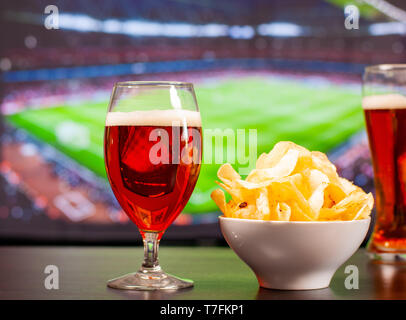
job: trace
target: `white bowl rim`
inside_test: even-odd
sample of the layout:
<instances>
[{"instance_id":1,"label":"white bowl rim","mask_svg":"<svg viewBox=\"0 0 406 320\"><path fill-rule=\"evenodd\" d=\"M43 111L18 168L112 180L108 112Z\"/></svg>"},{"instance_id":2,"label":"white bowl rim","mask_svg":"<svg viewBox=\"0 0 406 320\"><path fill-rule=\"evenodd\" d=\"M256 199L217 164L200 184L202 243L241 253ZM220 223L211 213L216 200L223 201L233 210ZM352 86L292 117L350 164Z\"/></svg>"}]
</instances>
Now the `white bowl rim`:
<instances>
[{"instance_id":1,"label":"white bowl rim","mask_svg":"<svg viewBox=\"0 0 406 320\"><path fill-rule=\"evenodd\" d=\"M300 225L305 224L305 225L326 224L346 224L357 223L366 222L371 220L371 219L370 215L369 217L364 219L350 220L344 220L322 221L286 221L266 220L248 219L238 218L226 217L223 215L218 217L220 220L243 221L247 223L255 223L276 224L296 225Z\"/></svg>"}]
</instances>

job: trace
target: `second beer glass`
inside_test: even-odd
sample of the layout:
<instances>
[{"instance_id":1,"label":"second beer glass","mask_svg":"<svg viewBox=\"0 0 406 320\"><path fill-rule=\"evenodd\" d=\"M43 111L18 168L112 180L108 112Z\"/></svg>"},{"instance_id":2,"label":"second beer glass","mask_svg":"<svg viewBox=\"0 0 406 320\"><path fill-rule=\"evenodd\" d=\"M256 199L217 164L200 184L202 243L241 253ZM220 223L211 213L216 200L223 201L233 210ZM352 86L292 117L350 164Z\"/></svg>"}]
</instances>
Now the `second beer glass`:
<instances>
[{"instance_id":1,"label":"second beer glass","mask_svg":"<svg viewBox=\"0 0 406 320\"><path fill-rule=\"evenodd\" d=\"M406 260L406 65L378 65L366 68L364 75L363 98L363 106L373 163L376 194L376 220L374 232L368 244L368 250L373 258L383 260L393 261Z\"/></svg>"}]
</instances>

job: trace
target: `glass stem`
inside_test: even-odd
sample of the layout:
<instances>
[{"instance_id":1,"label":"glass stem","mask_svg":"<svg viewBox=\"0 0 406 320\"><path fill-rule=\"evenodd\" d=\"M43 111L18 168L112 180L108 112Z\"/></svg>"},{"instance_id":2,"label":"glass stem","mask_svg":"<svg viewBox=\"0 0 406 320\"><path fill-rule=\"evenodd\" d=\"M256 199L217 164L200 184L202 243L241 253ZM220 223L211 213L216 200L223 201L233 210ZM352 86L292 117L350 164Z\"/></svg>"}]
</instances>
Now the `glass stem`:
<instances>
[{"instance_id":1,"label":"glass stem","mask_svg":"<svg viewBox=\"0 0 406 320\"><path fill-rule=\"evenodd\" d=\"M152 271L157 271L161 270L158 259L159 240L158 239L159 233L151 232L146 232L145 231L143 240L144 246L144 260L142 266L143 269L149 269Z\"/></svg>"}]
</instances>

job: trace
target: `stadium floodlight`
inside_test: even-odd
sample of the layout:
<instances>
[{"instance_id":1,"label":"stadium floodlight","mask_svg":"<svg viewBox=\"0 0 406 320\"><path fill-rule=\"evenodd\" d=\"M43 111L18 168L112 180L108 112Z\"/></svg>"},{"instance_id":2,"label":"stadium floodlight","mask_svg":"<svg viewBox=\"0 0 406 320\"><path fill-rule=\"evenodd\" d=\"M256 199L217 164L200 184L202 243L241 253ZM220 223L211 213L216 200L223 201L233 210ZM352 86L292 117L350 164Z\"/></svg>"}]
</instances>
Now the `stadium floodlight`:
<instances>
[{"instance_id":1,"label":"stadium floodlight","mask_svg":"<svg viewBox=\"0 0 406 320\"><path fill-rule=\"evenodd\" d=\"M198 35L199 31L199 26L185 23L167 23L169 24L165 24L165 26L162 30L162 34L163 36L172 37L195 37Z\"/></svg>"},{"instance_id":2,"label":"stadium floodlight","mask_svg":"<svg viewBox=\"0 0 406 320\"><path fill-rule=\"evenodd\" d=\"M198 36L203 37L223 37L228 35L228 26L223 24L210 23L205 25L200 26Z\"/></svg>"},{"instance_id":3,"label":"stadium floodlight","mask_svg":"<svg viewBox=\"0 0 406 320\"><path fill-rule=\"evenodd\" d=\"M144 21L130 20L122 22L122 33L132 36L161 36L163 32L164 26L160 23Z\"/></svg>"},{"instance_id":4,"label":"stadium floodlight","mask_svg":"<svg viewBox=\"0 0 406 320\"><path fill-rule=\"evenodd\" d=\"M255 35L255 29L251 26L245 25L247 26L231 26L229 29L229 34L231 38L238 39L250 39L254 37Z\"/></svg>"},{"instance_id":5,"label":"stadium floodlight","mask_svg":"<svg viewBox=\"0 0 406 320\"><path fill-rule=\"evenodd\" d=\"M303 27L299 26L299 25L287 22L271 22L273 23L263 24L259 25L257 29L258 33L263 36L282 37L296 37L302 35L304 32Z\"/></svg>"},{"instance_id":6,"label":"stadium floodlight","mask_svg":"<svg viewBox=\"0 0 406 320\"><path fill-rule=\"evenodd\" d=\"M144 20L119 20L115 19L99 20L86 15L61 13L59 17L59 24L61 29L73 30L83 32L98 32L122 34L131 36L170 37L190 38L197 37L219 37L230 36L233 38L238 38L247 39L252 38L255 34L254 28L250 26L229 26L222 24L213 23L200 25L185 23L166 23Z\"/></svg>"},{"instance_id":7,"label":"stadium floodlight","mask_svg":"<svg viewBox=\"0 0 406 320\"><path fill-rule=\"evenodd\" d=\"M386 22L382 23L377 23L371 24L368 28L368 30L371 35L378 36L399 34L400 35L405 35L406 33L406 25L405 23L397 22Z\"/></svg>"},{"instance_id":8,"label":"stadium floodlight","mask_svg":"<svg viewBox=\"0 0 406 320\"><path fill-rule=\"evenodd\" d=\"M59 15L59 27L63 29L68 29L72 30L85 32L90 31L96 32L101 31L102 27L101 21L93 18L87 15L75 14L70 14L64 13Z\"/></svg>"},{"instance_id":9,"label":"stadium floodlight","mask_svg":"<svg viewBox=\"0 0 406 320\"><path fill-rule=\"evenodd\" d=\"M121 33L122 31L122 23L118 20L112 19L108 19L103 22L102 27L103 32L110 33Z\"/></svg>"}]
</instances>

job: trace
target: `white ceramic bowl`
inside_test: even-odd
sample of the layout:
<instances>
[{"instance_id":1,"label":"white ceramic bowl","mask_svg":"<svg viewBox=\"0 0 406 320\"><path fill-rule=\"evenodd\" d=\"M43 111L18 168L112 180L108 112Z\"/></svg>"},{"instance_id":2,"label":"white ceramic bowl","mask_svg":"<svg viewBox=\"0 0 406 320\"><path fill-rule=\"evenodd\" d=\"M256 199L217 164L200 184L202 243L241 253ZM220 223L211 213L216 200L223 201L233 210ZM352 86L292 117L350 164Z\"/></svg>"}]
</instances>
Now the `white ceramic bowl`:
<instances>
[{"instance_id":1,"label":"white ceramic bowl","mask_svg":"<svg viewBox=\"0 0 406 320\"><path fill-rule=\"evenodd\" d=\"M220 217L220 228L228 244L235 252L253 271L257 277L260 286L265 288L291 290L301 290L316 289L328 287L335 272L344 262L352 256L359 247L367 233L370 222L370 218L352 221L310 222L298 222L266 221Z\"/></svg>"}]
</instances>

